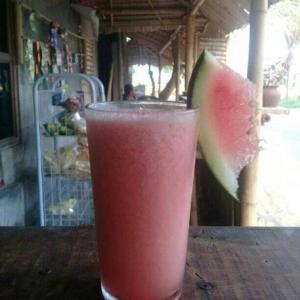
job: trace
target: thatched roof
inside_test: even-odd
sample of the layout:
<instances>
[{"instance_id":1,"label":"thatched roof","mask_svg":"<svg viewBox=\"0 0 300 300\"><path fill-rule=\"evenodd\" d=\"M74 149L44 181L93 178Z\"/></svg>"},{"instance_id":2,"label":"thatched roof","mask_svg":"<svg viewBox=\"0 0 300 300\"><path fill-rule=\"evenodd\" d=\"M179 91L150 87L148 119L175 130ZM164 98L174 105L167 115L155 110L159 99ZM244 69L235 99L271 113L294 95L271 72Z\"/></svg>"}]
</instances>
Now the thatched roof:
<instances>
[{"instance_id":1,"label":"thatched roof","mask_svg":"<svg viewBox=\"0 0 300 300\"><path fill-rule=\"evenodd\" d=\"M195 16L196 20L196 29L198 37L213 37L220 38L234 30L241 27L249 22L250 0L145 0L96 0L96 4L100 21L100 33L124 32L127 36L133 39L128 45L129 50L128 53L132 60L137 62L142 59L156 60L159 52L166 44L170 40L170 36L177 30L182 30L182 43L184 46L184 29L187 13L192 10L196 10ZM168 60L171 58L170 46L164 53L164 58ZM269 0L270 5L279 0Z\"/></svg>"}]
</instances>

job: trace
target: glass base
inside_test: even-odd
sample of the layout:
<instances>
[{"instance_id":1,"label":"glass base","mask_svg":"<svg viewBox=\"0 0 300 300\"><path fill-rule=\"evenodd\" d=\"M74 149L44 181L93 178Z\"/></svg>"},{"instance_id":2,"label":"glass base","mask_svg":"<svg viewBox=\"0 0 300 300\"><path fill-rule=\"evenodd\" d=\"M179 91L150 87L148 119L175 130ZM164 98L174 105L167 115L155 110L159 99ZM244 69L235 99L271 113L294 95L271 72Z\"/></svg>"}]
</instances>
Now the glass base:
<instances>
[{"instance_id":1,"label":"glass base","mask_svg":"<svg viewBox=\"0 0 300 300\"><path fill-rule=\"evenodd\" d=\"M101 289L102 295L105 300L118 300L118 299L109 294L105 289L101 283Z\"/></svg>"},{"instance_id":2,"label":"glass base","mask_svg":"<svg viewBox=\"0 0 300 300\"><path fill-rule=\"evenodd\" d=\"M123 299L119 299L113 296L105 290L105 289L101 283L101 291L104 299L107 300L121 300ZM182 290L181 289L177 291L170 296L166 298L160 299L156 299L159 300L179 300L181 296L182 292Z\"/></svg>"}]
</instances>

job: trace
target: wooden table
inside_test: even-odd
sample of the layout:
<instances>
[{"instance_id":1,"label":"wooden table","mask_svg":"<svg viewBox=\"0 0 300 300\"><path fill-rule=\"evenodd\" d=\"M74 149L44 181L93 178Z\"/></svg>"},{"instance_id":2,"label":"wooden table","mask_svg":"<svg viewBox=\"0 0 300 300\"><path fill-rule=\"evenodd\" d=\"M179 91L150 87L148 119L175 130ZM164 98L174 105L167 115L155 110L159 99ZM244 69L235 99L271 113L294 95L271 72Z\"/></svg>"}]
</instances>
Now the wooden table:
<instances>
[{"instance_id":1,"label":"wooden table","mask_svg":"<svg viewBox=\"0 0 300 300\"><path fill-rule=\"evenodd\" d=\"M300 299L300 228L258 228L252 229L221 227L203 227L191 229L190 236L186 275L182 299L281 299ZM95 233L93 227L83 227L79 228L0 228L0 299L11 300L44 300L54 299L75 300L80 299L87 300L100 298L98 294L99 287L97 269Z\"/></svg>"}]
</instances>

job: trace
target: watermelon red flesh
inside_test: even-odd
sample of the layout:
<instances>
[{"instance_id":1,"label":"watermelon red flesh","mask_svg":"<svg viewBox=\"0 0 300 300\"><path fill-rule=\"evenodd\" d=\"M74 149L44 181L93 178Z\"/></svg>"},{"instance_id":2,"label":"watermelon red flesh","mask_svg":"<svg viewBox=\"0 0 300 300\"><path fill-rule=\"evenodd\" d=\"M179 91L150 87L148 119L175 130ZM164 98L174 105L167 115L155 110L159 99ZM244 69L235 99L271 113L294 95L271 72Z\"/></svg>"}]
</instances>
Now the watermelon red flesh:
<instances>
[{"instance_id":1,"label":"watermelon red flesh","mask_svg":"<svg viewBox=\"0 0 300 300\"><path fill-rule=\"evenodd\" d=\"M229 193L237 199L238 179L241 169L255 157L258 151L258 139L253 130L254 122L257 110L255 104L255 85L216 60L209 52L204 51L196 65L193 72L188 92L188 102L190 106L195 107L200 106L200 128L199 141L205 159L207 163L216 177Z\"/></svg>"}]
</instances>

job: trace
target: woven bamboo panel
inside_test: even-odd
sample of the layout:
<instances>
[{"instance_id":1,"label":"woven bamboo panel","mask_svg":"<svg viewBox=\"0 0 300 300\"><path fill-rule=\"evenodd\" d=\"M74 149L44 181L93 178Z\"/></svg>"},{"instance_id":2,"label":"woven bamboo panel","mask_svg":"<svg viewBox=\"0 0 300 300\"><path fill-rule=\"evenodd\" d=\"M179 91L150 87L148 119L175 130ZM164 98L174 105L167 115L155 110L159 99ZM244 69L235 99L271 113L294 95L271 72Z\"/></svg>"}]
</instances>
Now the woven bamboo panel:
<instances>
[{"instance_id":1,"label":"woven bamboo panel","mask_svg":"<svg viewBox=\"0 0 300 300\"><path fill-rule=\"evenodd\" d=\"M227 39L225 38L221 39L221 38L214 39L216 38L200 38L199 42L199 46L200 52L204 49L206 49L212 53L220 62L225 63L226 63L227 43Z\"/></svg>"},{"instance_id":2,"label":"woven bamboo panel","mask_svg":"<svg viewBox=\"0 0 300 300\"><path fill-rule=\"evenodd\" d=\"M84 70L86 74L91 74L89 75L95 74L96 69L95 66L95 56L94 41L86 40L84 42Z\"/></svg>"}]
</instances>

